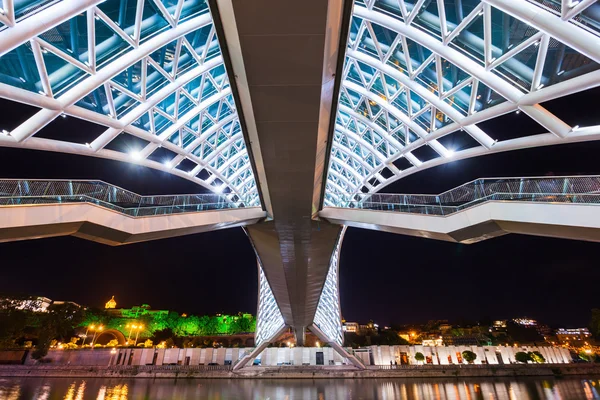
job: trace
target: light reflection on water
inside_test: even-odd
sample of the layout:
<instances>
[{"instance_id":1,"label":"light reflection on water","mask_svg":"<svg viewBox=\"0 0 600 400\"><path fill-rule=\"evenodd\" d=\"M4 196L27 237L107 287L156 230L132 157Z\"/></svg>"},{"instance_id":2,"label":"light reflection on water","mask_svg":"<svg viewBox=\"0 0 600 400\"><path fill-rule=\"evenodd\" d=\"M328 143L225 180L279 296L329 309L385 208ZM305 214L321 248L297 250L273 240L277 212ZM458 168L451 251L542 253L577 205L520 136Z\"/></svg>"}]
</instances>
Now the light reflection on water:
<instances>
[{"instance_id":1,"label":"light reflection on water","mask_svg":"<svg viewBox=\"0 0 600 400\"><path fill-rule=\"evenodd\" d=\"M346 380L342 379L294 380L210 380L134 379L30 378L0 378L0 400L88 400L204 399L225 400L234 399L271 400L279 399L294 400L369 399L380 400L399 399L422 400L503 400L538 400L546 399L561 400L600 399L600 379L573 378L553 379L549 378L497 379L366 379Z\"/></svg>"}]
</instances>

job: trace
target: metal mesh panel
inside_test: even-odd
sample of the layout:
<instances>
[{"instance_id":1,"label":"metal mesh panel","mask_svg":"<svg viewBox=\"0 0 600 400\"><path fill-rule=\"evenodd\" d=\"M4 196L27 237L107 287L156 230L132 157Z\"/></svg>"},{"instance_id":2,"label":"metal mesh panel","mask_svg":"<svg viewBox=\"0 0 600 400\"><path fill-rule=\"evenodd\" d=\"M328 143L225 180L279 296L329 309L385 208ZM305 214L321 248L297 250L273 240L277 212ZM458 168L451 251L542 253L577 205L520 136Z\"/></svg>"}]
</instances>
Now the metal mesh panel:
<instances>
[{"instance_id":1,"label":"metal mesh panel","mask_svg":"<svg viewBox=\"0 0 600 400\"><path fill-rule=\"evenodd\" d=\"M331 258L329 270L326 279L319 301L315 315L314 321L318 328L331 340L343 346L343 333L341 319L341 311L339 298L338 281L338 271L339 255L343 238L343 232L338 239L337 243Z\"/></svg>"},{"instance_id":2,"label":"metal mesh panel","mask_svg":"<svg viewBox=\"0 0 600 400\"><path fill-rule=\"evenodd\" d=\"M525 201L530 202L600 204L600 176L575 176L573 177L500 178L478 179L437 195L415 195L378 193L374 194L358 194L340 201L341 207L437 215L448 215L487 201Z\"/></svg>"},{"instance_id":3,"label":"metal mesh panel","mask_svg":"<svg viewBox=\"0 0 600 400\"><path fill-rule=\"evenodd\" d=\"M243 202L230 200L227 195L211 194L166 195L162 196L143 196L101 181L73 181L51 180L0 180L0 206L15 205L47 204L84 202L94 204L135 217L225 209L240 208L245 206Z\"/></svg>"},{"instance_id":4,"label":"metal mesh panel","mask_svg":"<svg viewBox=\"0 0 600 400\"><path fill-rule=\"evenodd\" d=\"M267 280L262 267L259 261L259 301L257 315L257 323L255 335L255 344L258 346L266 341L272 340L274 335L283 327L285 323L282 315L269 284Z\"/></svg>"}]
</instances>

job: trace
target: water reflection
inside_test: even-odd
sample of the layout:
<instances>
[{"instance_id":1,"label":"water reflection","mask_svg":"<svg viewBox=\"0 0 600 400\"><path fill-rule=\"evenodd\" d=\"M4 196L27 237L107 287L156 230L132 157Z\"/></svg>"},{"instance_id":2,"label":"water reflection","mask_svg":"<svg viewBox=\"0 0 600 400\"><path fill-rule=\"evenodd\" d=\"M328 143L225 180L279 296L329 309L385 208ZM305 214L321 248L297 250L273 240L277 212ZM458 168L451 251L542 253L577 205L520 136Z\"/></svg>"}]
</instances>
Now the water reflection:
<instances>
[{"instance_id":1,"label":"water reflection","mask_svg":"<svg viewBox=\"0 0 600 400\"><path fill-rule=\"evenodd\" d=\"M567 378L557 380L536 378L512 379L428 379L312 380L196 380L109 379L27 378L0 379L0 400L19 400L23 399L50 400L58 399L69 400L131 400L154 399L212 399L216 400L241 399L266 400L285 399L289 400L308 399L330 400L335 399L368 399L383 400L394 399L427 400L431 399L482 400L525 400L552 399L559 400L600 399L600 383L599 379Z\"/></svg>"}]
</instances>

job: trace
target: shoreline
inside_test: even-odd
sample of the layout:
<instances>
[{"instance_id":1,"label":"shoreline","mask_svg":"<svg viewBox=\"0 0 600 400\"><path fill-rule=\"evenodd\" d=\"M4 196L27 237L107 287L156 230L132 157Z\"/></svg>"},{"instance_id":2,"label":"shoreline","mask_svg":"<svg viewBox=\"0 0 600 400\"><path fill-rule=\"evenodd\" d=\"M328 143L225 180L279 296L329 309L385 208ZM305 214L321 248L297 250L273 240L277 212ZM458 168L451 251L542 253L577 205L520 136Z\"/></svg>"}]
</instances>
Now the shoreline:
<instances>
[{"instance_id":1,"label":"shoreline","mask_svg":"<svg viewBox=\"0 0 600 400\"><path fill-rule=\"evenodd\" d=\"M547 376L552 377L591 375L600 375L600 364L554 364L552 365L500 365L489 366L485 365L443 366L419 366L401 367L393 369L387 368L380 368L360 370L348 367L248 367L235 372L223 366L198 368L199 366L138 367L76 366L52 366L0 365L0 377L6 378L11 377L86 378L105 378L180 379L367 379L390 378L449 378L478 377L482 378Z\"/></svg>"}]
</instances>

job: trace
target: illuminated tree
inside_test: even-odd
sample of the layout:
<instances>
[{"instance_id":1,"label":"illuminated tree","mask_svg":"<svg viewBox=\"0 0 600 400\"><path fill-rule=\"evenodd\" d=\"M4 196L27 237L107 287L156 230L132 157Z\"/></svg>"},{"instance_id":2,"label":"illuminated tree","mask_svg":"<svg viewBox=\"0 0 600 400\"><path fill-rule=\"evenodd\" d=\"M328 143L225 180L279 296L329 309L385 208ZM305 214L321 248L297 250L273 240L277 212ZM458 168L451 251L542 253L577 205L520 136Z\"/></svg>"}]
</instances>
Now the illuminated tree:
<instances>
[{"instance_id":1,"label":"illuminated tree","mask_svg":"<svg viewBox=\"0 0 600 400\"><path fill-rule=\"evenodd\" d=\"M476 360L477 356L477 354L471 351L467 350L466 350L462 352L462 358L470 364L474 362Z\"/></svg>"},{"instance_id":2,"label":"illuminated tree","mask_svg":"<svg viewBox=\"0 0 600 400\"><path fill-rule=\"evenodd\" d=\"M545 358L539 351L535 351L533 352L529 352L528 354L530 358L530 360L536 363L545 363Z\"/></svg>"},{"instance_id":3,"label":"illuminated tree","mask_svg":"<svg viewBox=\"0 0 600 400\"><path fill-rule=\"evenodd\" d=\"M583 350L578 354L579 358L585 361L591 362L595 361L596 357L596 354L592 351L588 349L587 351L585 350Z\"/></svg>"},{"instance_id":4,"label":"illuminated tree","mask_svg":"<svg viewBox=\"0 0 600 400\"><path fill-rule=\"evenodd\" d=\"M414 357L417 362L423 362L425 360L425 356L421 352L417 352Z\"/></svg>"}]
</instances>

